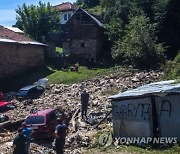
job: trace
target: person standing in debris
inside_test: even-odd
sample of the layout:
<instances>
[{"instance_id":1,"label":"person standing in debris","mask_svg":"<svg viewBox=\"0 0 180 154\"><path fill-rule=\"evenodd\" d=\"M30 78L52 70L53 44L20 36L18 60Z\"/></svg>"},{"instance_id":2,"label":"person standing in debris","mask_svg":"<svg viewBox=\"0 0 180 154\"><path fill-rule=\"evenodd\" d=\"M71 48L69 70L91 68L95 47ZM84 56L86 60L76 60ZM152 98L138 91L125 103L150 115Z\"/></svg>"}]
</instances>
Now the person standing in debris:
<instances>
[{"instance_id":1,"label":"person standing in debris","mask_svg":"<svg viewBox=\"0 0 180 154\"><path fill-rule=\"evenodd\" d=\"M63 123L63 121L59 119L59 123L56 127L55 132L55 150L57 154L62 154L64 153L63 148L64 150L65 141L65 137L67 133L67 127L65 123Z\"/></svg>"},{"instance_id":2,"label":"person standing in debris","mask_svg":"<svg viewBox=\"0 0 180 154\"><path fill-rule=\"evenodd\" d=\"M32 128L27 127L25 122L22 123L22 130L23 128L22 132L24 136L25 135L27 140L26 149L26 154L30 153L29 152L29 150L31 139L31 135L33 132Z\"/></svg>"},{"instance_id":3,"label":"person standing in debris","mask_svg":"<svg viewBox=\"0 0 180 154\"><path fill-rule=\"evenodd\" d=\"M89 98L89 95L86 91L85 89L81 95L81 115L83 120L85 114L85 117L87 117L87 110Z\"/></svg>"},{"instance_id":4,"label":"person standing in debris","mask_svg":"<svg viewBox=\"0 0 180 154\"><path fill-rule=\"evenodd\" d=\"M26 154L26 148L27 140L25 136L24 136L22 132L22 128L19 128L18 131L18 135L14 138L12 148L13 146L13 154Z\"/></svg>"}]
</instances>

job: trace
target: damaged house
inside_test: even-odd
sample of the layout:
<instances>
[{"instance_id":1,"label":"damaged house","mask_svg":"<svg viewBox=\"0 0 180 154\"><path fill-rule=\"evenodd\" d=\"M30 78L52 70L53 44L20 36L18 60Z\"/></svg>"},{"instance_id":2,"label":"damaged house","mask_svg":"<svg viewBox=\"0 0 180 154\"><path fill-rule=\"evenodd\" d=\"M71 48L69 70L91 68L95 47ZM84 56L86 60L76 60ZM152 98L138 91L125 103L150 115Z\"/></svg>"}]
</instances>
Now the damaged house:
<instances>
[{"instance_id":1,"label":"damaged house","mask_svg":"<svg viewBox=\"0 0 180 154\"><path fill-rule=\"evenodd\" d=\"M45 45L22 35L17 33L2 26L0 26L0 80L7 78L7 77L11 77L27 70L31 68L39 66L43 64L44 64L44 55Z\"/></svg>"},{"instance_id":2,"label":"damaged house","mask_svg":"<svg viewBox=\"0 0 180 154\"><path fill-rule=\"evenodd\" d=\"M93 16L84 10L80 8L79 8L66 23L64 26L64 34L63 38L64 38L62 45L64 55L70 55L74 60L81 61L88 61L95 62L98 58L103 51L104 53L104 48L108 47L107 46L107 38L104 33L105 29L103 27L102 23Z\"/></svg>"},{"instance_id":3,"label":"damaged house","mask_svg":"<svg viewBox=\"0 0 180 154\"><path fill-rule=\"evenodd\" d=\"M142 86L138 88L114 95L109 97L112 101L112 106L113 128L115 137L157 137L155 136L162 137L177 137L178 140L180 140L180 109L180 83L176 83L172 80L168 81L164 81L150 84Z\"/></svg>"}]
</instances>

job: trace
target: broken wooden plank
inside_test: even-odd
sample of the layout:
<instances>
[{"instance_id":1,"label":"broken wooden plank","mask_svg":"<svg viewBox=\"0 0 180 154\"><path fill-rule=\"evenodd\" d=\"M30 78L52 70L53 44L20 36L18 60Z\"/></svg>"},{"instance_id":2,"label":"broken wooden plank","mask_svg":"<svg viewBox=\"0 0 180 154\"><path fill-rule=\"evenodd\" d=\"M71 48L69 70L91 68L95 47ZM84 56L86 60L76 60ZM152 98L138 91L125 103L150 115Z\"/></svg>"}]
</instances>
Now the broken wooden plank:
<instances>
[{"instance_id":1,"label":"broken wooden plank","mask_svg":"<svg viewBox=\"0 0 180 154\"><path fill-rule=\"evenodd\" d=\"M80 112L80 108L78 108L72 117L71 121L72 125L72 130L73 132L76 131L76 124L77 126L76 119L78 118L76 118L79 112Z\"/></svg>"},{"instance_id":2,"label":"broken wooden plank","mask_svg":"<svg viewBox=\"0 0 180 154\"><path fill-rule=\"evenodd\" d=\"M109 116L112 111L111 109L106 116L95 126L95 128L99 128L97 127Z\"/></svg>"}]
</instances>

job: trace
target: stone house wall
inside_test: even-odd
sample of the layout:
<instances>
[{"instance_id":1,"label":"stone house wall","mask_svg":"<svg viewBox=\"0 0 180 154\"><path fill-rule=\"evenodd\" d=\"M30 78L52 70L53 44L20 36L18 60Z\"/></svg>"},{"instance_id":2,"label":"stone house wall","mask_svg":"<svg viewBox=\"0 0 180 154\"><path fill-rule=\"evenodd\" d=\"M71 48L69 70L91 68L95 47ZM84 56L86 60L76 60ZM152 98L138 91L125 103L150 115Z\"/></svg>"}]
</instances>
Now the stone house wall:
<instances>
[{"instance_id":1,"label":"stone house wall","mask_svg":"<svg viewBox=\"0 0 180 154\"><path fill-rule=\"evenodd\" d=\"M74 57L83 58L92 58L96 59L97 54L100 50L102 46L102 44L101 40L91 39L87 39L81 40L75 39L73 40L69 44L64 43L63 46L63 53L65 54L69 54Z\"/></svg>"},{"instance_id":2,"label":"stone house wall","mask_svg":"<svg viewBox=\"0 0 180 154\"><path fill-rule=\"evenodd\" d=\"M19 43L5 42L0 42L0 79L4 79L8 77L13 76L17 74L27 70L30 68L42 65L43 63L44 65L44 46L40 45L26 44Z\"/></svg>"}]
</instances>

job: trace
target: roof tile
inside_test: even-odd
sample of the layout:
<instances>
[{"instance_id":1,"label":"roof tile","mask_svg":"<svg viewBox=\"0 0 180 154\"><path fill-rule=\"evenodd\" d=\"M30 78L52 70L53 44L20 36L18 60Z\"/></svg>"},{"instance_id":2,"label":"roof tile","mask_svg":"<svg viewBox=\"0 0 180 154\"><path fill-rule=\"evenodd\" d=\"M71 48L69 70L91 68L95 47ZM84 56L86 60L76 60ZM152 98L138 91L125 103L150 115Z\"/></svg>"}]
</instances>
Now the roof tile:
<instances>
[{"instance_id":1,"label":"roof tile","mask_svg":"<svg viewBox=\"0 0 180 154\"><path fill-rule=\"evenodd\" d=\"M76 5L69 3L71 2L65 2L67 3L63 3L55 6L53 7L59 11L63 11L74 10L74 11L78 10L79 7Z\"/></svg>"},{"instance_id":2,"label":"roof tile","mask_svg":"<svg viewBox=\"0 0 180 154\"><path fill-rule=\"evenodd\" d=\"M38 42L28 37L26 37L23 35L17 33L4 27L0 25L0 38L3 39L10 39L16 41L25 41L36 42Z\"/></svg>"}]
</instances>

